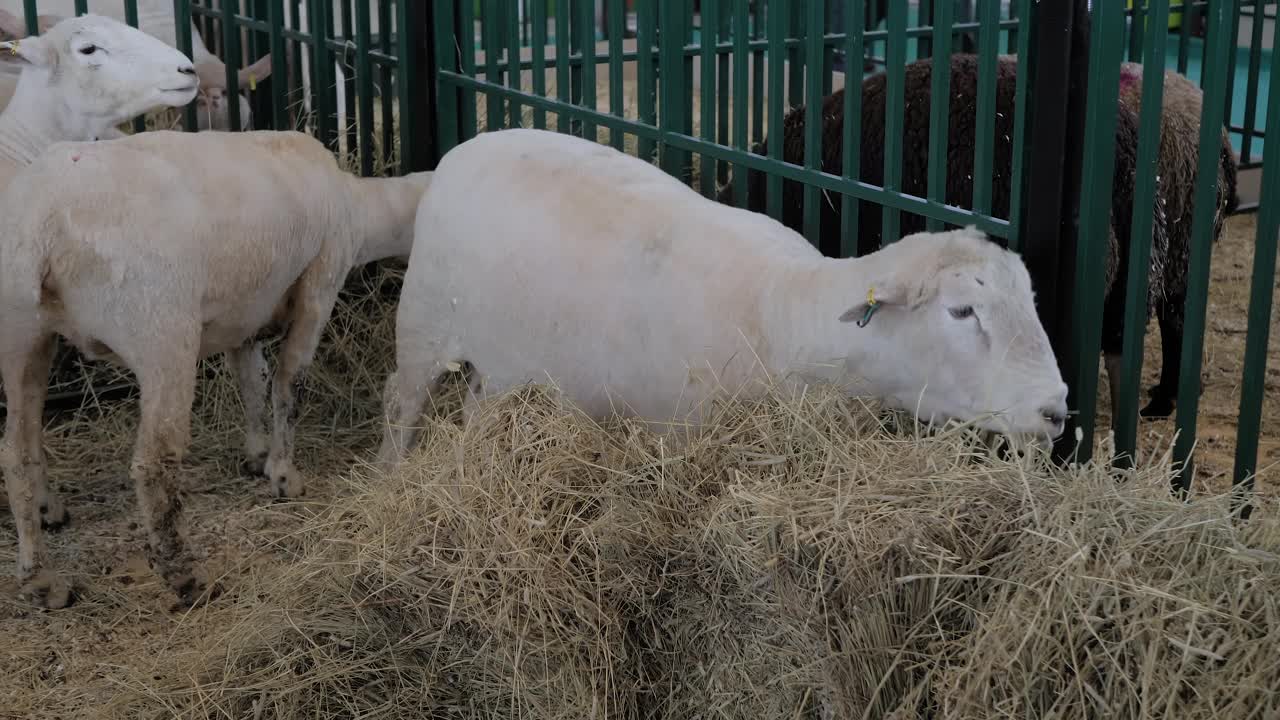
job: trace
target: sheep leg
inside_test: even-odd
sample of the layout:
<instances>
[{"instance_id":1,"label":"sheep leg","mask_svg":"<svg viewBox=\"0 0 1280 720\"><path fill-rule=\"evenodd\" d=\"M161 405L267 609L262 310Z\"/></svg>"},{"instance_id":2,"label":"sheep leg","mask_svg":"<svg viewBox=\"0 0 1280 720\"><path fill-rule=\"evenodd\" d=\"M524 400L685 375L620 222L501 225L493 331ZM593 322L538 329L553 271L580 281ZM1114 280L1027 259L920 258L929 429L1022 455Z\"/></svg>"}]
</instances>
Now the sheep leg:
<instances>
[{"instance_id":1,"label":"sheep leg","mask_svg":"<svg viewBox=\"0 0 1280 720\"><path fill-rule=\"evenodd\" d=\"M337 298L338 286L323 287L316 281L304 276L297 288L294 305L294 314L281 346L278 363L271 390L273 405L273 438L265 468L275 498L296 498L306 496L302 477L293 464L293 457L296 423L300 413L298 399L305 374L311 363L325 326Z\"/></svg>"},{"instance_id":2,"label":"sheep leg","mask_svg":"<svg viewBox=\"0 0 1280 720\"><path fill-rule=\"evenodd\" d=\"M36 345L31 362L28 366L24 386L25 400L32 422L26 424L23 440L26 456L33 461L30 470L33 474L36 505L40 513L42 527L55 531L62 529L70 521L70 516L61 497L50 491L47 480L47 461L43 446L43 419L49 374L56 348L56 337L51 335Z\"/></svg>"},{"instance_id":3,"label":"sheep leg","mask_svg":"<svg viewBox=\"0 0 1280 720\"><path fill-rule=\"evenodd\" d=\"M1183 333L1181 313L1185 302L1185 297L1172 297L1166 298L1157 311L1161 343L1161 375L1159 383L1149 390L1150 402L1140 411L1143 418L1166 418L1173 414L1176 407L1179 379L1181 371L1181 354Z\"/></svg>"},{"instance_id":4,"label":"sheep leg","mask_svg":"<svg viewBox=\"0 0 1280 720\"><path fill-rule=\"evenodd\" d=\"M141 388L141 414L137 440L130 471L148 539L147 554L150 567L166 581L177 594L181 606L190 606L205 593L206 582L195 573L193 556L183 539L183 504L178 485L178 473L190 438L190 415L194 398L197 359L196 342L191 342L179 361L160 368L149 368L137 373Z\"/></svg>"},{"instance_id":5,"label":"sheep leg","mask_svg":"<svg viewBox=\"0 0 1280 720\"><path fill-rule=\"evenodd\" d=\"M421 432L419 421L428 400L437 396L441 387L440 376L447 370L443 361L429 363L426 371L419 371L413 364L399 364L397 370L390 374L384 388L383 398L385 423L382 443L377 454L377 463L383 470L388 470L416 445Z\"/></svg>"},{"instance_id":6,"label":"sheep leg","mask_svg":"<svg viewBox=\"0 0 1280 720\"><path fill-rule=\"evenodd\" d=\"M38 365L46 345L52 346L52 337L30 339L25 343L5 339L9 344L0 355L0 381L4 385L8 407L4 439L0 447L0 468L4 476L8 498L18 537L16 576L22 594L39 606L51 608L66 607L72 599L69 585L56 574L50 565L38 509L40 495L38 486L43 480L44 455L41 447L33 456L30 451L30 437L40 437L42 399L34 401L47 388L43 382L36 388L30 387L33 365Z\"/></svg>"},{"instance_id":7,"label":"sheep leg","mask_svg":"<svg viewBox=\"0 0 1280 720\"><path fill-rule=\"evenodd\" d=\"M270 430L267 412L267 396L269 391L271 375L263 351L262 342L250 340L230 353L230 359L236 373L239 391L244 408L246 424L244 453L245 457L241 464L241 473L250 476L263 476L268 455Z\"/></svg>"}]
</instances>

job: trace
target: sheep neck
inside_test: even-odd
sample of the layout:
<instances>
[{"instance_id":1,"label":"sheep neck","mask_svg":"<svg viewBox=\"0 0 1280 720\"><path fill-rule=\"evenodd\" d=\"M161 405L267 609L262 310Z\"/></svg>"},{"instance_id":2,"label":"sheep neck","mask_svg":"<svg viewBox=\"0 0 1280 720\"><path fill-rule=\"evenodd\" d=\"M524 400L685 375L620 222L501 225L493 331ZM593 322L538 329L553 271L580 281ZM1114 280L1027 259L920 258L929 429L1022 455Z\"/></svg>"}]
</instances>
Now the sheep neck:
<instances>
[{"instance_id":1,"label":"sheep neck","mask_svg":"<svg viewBox=\"0 0 1280 720\"><path fill-rule=\"evenodd\" d=\"M0 116L0 161L10 171L0 183L7 183L8 174L31 163L52 144L63 141L90 141L106 133L115 124L103 119L94 119L73 111L49 87L48 71L38 68L25 68L19 79L13 98Z\"/></svg>"},{"instance_id":2,"label":"sheep neck","mask_svg":"<svg viewBox=\"0 0 1280 720\"><path fill-rule=\"evenodd\" d=\"M415 218L418 204L430 173L422 172L401 177L379 178L353 178L350 196L353 204L353 226L357 234L356 264L361 265L390 257L408 258L413 244Z\"/></svg>"},{"instance_id":3,"label":"sheep neck","mask_svg":"<svg viewBox=\"0 0 1280 720\"><path fill-rule=\"evenodd\" d=\"M815 258L781 271L764 303L770 337L782 339L773 348L772 370L803 382L821 381L843 384L854 394L894 394L900 390L894 379L892 341L899 328L902 309L882 306L864 328L839 318L848 310L865 302L867 289L892 276L892 265L881 252L858 259Z\"/></svg>"}]
</instances>

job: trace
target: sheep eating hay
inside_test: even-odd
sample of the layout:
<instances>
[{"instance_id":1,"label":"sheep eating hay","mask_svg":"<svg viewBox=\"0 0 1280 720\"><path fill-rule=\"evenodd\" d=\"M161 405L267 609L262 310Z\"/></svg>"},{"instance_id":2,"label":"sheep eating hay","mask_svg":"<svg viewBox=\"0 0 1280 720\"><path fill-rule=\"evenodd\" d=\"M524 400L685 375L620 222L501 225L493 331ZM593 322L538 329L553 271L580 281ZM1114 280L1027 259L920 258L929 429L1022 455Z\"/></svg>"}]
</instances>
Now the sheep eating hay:
<instances>
[{"instance_id":1,"label":"sheep eating hay","mask_svg":"<svg viewBox=\"0 0 1280 720\"><path fill-rule=\"evenodd\" d=\"M483 133L445 154L418 211L414 244L397 314L397 366L385 390L389 424L379 457L390 464L415 438L414 425L447 368L470 367L469 408L479 389L493 394L530 381L553 380L574 401L598 417L616 410L657 423L696 417L703 400L720 388L750 393L760 377L786 373L794 381L822 380L846 383L849 392L879 398L927 419L973 421L982 428L1013 434L1058 435L1064 421L1066 388L1034 306L1030 278L1019 258L971 229L913 237L861 259L826 259L800 236L769 218L709 201L653 165L609 147L553 132L516 129Z\"/></svg>"},{"instance_id":2,"label":"sheep eating hay","mask_svg":"<svg viewBox=\"0 0 1280 720\"><path fill-rule=\"evenodd\" d=\"M246 410L248 460L261 464L277 496L298 497L305 490L291 459L298 388L347 273L356 264L409 253L413 214L430 172L399 178L358 178L341 171L333 155L317 140L297 132L189 133L156 131L102 143L60 143L16 176L0 202L0 214L11 223L0 245L0 372L9 406L1 460L19 537L17 575L25 593L41 604L56 608L69 602L69 590L49 566L40 525L65 519L62 503L46 486L41 417L55 333L64 337L88 357L121 363L137 376L141 390L141 419L130 473L136 487L152 565L188 604L205 590L180 535L181 509L175 475L187 445L197 361L214 353L230 351ZM261 341L284 334L274 378L268 375ZM219 158L197 175L190 172L189 157ZM266 401L269 380L274 424L268 453Z\"/></svg>"},{"instance_id":3,"label":"sheep eating hay","mask_svg":"<svg viewBox=\"0 0 1280 720\"><path fill-rule=\"evenodd\" d=\"M1155 202L1146 315L1159 317L1163 355L1161 382L1151 390L1151 402L1140 411L1145 418L1170 415L1176 402L1189 253L1202 95L1198 87L1176 73L1166 72ZM1111 386L1112 409L1118 404L1125 296L1137 160L1142 67L1128 62L1122 68L1115 144L1114 191L1104 283L1105 289L1102 349ZM945 203L964 208L972 207L977 77L977 56L956 54L950 57L950 90ZM908 63L904 70L903 168L901 191L921 197L926 196L931 98L932 59ZM992 189L992 215L1007 219L1010 211L1017 57L1008 55L997 58ZM879 73L863 80L859 178L875 186L883 183L887 75ZM827 96L823 104L822 171L839 175L843 170L844 89ZM1219 171L1214 240L1221 234L1222 221L1235 205L1236 162L1224 128ZM825 254L839 254L842 203L828 195L821 200L820 243ZM805 107L790 111L783 123L783 160L798 164L803 163ZM858 232L858 253L870 252L880 244L882 214L877 204L861 201ZM782 223L796 230L802 229L803 185L784 180ZM763 213L766 208L766 184L761 171L747 170L748 208ZM908 233L925 228L922 216L902 213L902 232ZM733 188L727 185L718 196L721 203L732 204ZM767 139L752 150L758 154L766 153Z\"/></svg>"}]
</instances>

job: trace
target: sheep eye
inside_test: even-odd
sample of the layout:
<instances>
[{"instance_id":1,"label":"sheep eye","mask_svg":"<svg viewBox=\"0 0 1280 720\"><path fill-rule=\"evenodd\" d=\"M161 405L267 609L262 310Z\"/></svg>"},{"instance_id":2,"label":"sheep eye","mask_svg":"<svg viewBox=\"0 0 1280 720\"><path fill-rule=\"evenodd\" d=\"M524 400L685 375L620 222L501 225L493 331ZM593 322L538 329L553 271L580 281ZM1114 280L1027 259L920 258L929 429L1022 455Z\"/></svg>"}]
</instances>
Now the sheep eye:
<instances>
[{"instance_id":1,"label":"sheep eye","mask_svg":"<svg viewBox=\"0 0 1280 720\"><path fill-rule=\"evenodd\" d=\"M83 47L79 49L79 52L84 55L90 55L94 54L98 50L97 46L91 44Z\"/></svg>"},{"instance_id":2,"label":"sheep eye","mask_svg":"<svg viewBox=\"0 0 1280 720\"><path fill-rule=\"evenodd\" d=\"M968 305L964 306L949 308L950 315L956 319L964 319L972 316L974 313L973 307Z\"/></svg>"}]
</instances>

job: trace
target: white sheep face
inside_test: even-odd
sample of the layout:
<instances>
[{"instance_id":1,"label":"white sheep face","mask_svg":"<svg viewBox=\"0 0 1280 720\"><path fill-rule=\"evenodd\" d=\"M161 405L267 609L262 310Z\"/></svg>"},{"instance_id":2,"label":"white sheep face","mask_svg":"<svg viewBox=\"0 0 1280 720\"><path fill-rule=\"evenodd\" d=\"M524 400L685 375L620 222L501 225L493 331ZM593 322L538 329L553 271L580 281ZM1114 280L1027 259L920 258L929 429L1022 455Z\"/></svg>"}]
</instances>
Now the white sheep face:
<instances>
[{"instance_id":1,"label":"white sheep face","mask_svg":"<svg viewBox=\"0 0 1280 720\"><path fill-rule=\"evenodd\" d=\"M61 20L42 35L0 44L0 54L6 61L23 63L24 75L34 73L66 107L66 118L105 128L119 124L158 107L181 107L191 102L197 94L198 80L190 58L162 41L120 22L96 14Z\"/></svg>"},{"instance_id":2,"label":"white sheep face","mask_svg":"<svg viewBox=\"0 0 1280 720\"><path fill-rule=\"evenodd\" d=\"M1019 256L997 245L975 230L968 228L940 234L920 233L906 237L881 252L894 254L893 265L904 270L875 292L882 304L868 322L880 324L877 332L891 336L891 351L875 359L883 376L902 377L902 387L889 398L890 404L916 412L918 417L940 423L948 420L971 421L978 427L1003 434L1044 439L1060 437L1065 423L1067 390L1046 333L1037 315L1029 274ZM865 302L849 310L841 319L849 323L850 341L859 342L859 328L852 323L866 318Z\"/></svg>"}]
</instances>

